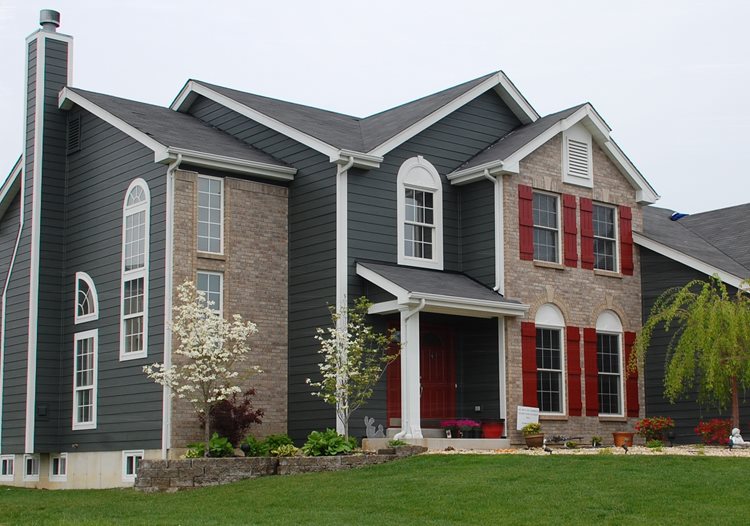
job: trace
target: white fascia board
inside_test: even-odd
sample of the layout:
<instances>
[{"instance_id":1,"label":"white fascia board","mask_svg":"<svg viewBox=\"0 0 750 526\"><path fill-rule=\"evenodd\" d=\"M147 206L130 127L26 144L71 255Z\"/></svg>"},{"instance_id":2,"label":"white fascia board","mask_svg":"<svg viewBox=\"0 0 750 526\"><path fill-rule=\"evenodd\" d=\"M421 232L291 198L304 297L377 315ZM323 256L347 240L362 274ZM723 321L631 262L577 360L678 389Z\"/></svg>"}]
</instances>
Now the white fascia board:
<instances>
[{"instance_id":1,"label":"white fascia board","mask_svg":"<svg viewBox=\"0 0 750 526\"><path fill-rule=\"evenodd\" d=\"M353 160L353 167L367 169L379 168L383 160L383 157L371 155L346 149L342 149L338 151L338 156L329 158L330 162L342 165L346 165L351 160Z\"/></svg>"},{"instance_id":2,"label":"white fascia board","mask_svg":"<svg viewBox=\"0 0 750 526\"><path fill-rule=\"evenodd\" d=\"M359 263L357 263L356 269L356 273L363 278L386 291L396 297L398 302L402 304L407 302L409 293L407 290L399 286Z\"/></svg>"},{"instance_id":3,"label":"white fascia board","mask_svg":"<svg viewBox=\"0 0 750 526\"><path fill-rule=\"evenodd\" d=\"M475 180L480 177L483 177L484 171L487 170L492 174L502 171L503 165L503 161L499 160L495 160L467 169L455 171L447 175L447 179L455 186L466 184Z\"/></svg>"},{"instance_id":4,"label":"white fascia board","mask_svg":"<svg viewBox=\"0 0 750 526\"><path fill-rule=\"evenodd\" d=\"M696 258L651 239L638 232L633 232L633 241L640 246L653 251L659 254L698 271L708 276L718 275L721 280L725 283L738 289L744 278L741 278L702 261Z\"/></svg>"},{"instance_id":5,"label":"white fascia board","mask_svg":"<svg viewBox=\"0 0 750 526\"><path fill-rule=\"evenodd\" d=\"M279 166L258 162L179 148L170 147L166 149L170 159L176 160L178 155L182 155L182 163L221 170L273 179L287 181L293 180L297 171L296 168Z\"/></svg>"},{"instance_id":6,"label":"white fascia board","mask_svg":"<svg viewBox=\"0 0 750 526\"><path fill-rule=\"evenodd\" d=\"M368 310L368 314L386 314L395 313L403 310L403 305L396 300L392 300L390 301L380 302L372 305Z\"/></svg>"},{"instance_id":7,"label":"white fascia board","mask_svg":"<svg viewBox=\"0 0 750 526\"><path fill-rule=\"evenodd\" d=\"M505 74L503 71L498 72L499 82L495 89L503 101L507 104L522 123L527 124L537 120L541 117ZM498 89L500 86L502 90Z\"/></svg>"},{"instance_id":8,"label":"white fascia board","mask_svg":"<svg viewBox=\"0 0 750 526\"><path fill-rule=\"evenodd\" d=\"M331 158L339 159L339 149L260 112L215 91L201 84L191 80L186 85L170 107L174 111L185 111L193 95L201 95L223 106L311 148Z\"/></svg>"},{"instance_id":9,"label":"white fascia board","mask_svg":"<svg viewBox=\"0 0 750 526\"><path fill-rule=\"evenodd\" d=\"M502 87L500 94L505 93L510 100L515 101L516 108L510 106L514 112L520 108L524 109L522 115L526 115L530 123L539 117L503 73L498 72L473 88L407 128L371 150L369 154L377 156L383 156L395 148L476 98L483 93L498 86ZM532 114L526 114L529 110Z\"/></svg>"},{"instance_id":10,"label":"white fascia board","mask_svg":"<svg viewBox=\"0 0 750 526\"><path fill-rule=\"evenodd\" d=\"M9 207L13 199L17 194L20 189L21 185L22 161L23 157L20 157L16 163L0 189L0 218L2 218L4 214Z\"/></svg>"},{"instance_id":11,"label":"white fascia board","mask_svg":"<svg viewBox=\"0 0 750 526\"><path fill-rule=\"evenodd\" d=\"M625 176L636 190L636 199L639 204L654 204L660 197L644 177L628 158L614 141L610 139L602 145L604 152L620 170Z\"/></svg>"},{"instance_id":12,"label":"white fascia board","mask_svg":"<svg viewBox=\"0 0 750 526\"><path fill-rule=\"evenodd\" d=\"M154 152L155 162L162 162L168 159L167 147L163 145L146 134L134 127L78 94L66 87L61 90L58 97L58 107L64 110L68 110L75 104L128 135Z\"/></svg>"},{"instance_id":13,"label":"white fascia board","mask_svg":"<svg viewBox=\"0 0 750 526\"><path fill-rule=\"evenodd\" d=\"M409 295L410 303L419 303L423 298L425 301L425 310L430 311L436 308L446 308L458 311L475 312L480 312L489 314L494 316L498 315L511 316L523 316L529 309L529 305L523 304L506 304L493 301L481 300L470 298L458 297L416 292Z\"/></svg>"}]
</instances>

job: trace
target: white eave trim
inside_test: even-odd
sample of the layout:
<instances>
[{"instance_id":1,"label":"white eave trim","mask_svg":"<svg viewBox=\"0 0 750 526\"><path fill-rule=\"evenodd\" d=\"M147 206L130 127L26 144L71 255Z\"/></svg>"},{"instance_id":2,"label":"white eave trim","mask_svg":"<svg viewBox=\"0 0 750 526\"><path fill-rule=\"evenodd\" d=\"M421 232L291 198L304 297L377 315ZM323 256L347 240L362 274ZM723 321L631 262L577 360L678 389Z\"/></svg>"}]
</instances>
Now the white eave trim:
<instances>
[{"instance_id":1,"label":"white eave trim","mask_svg":"<svg viewBox=\"0 0 750 526\"><path fill-rule=\"evenodd\" d=\"M610 136L611 129L591 104L587 103L571 115L554 123L546 130L504 159L500 159L466 169L453 172L447 175L448 180L454 185L461 185L484 179L484 170L488 168L490 175L505 174L519 174L520 161L535 151L558 134L581 122L592 135L593 139L600 145L605 153L630 183L636 191L636 200L642 204L651 204L658 200L659 196Z\"/></svg>"},{"instance_id":2,"label":"white eave trim","mask_svg":"<svg viewBox=\"0 0 750 526\"><path fill-rule=\"evenodd\" d=\"M15 164L7 178L0 189L0 218L2 218L4 214L9 207L13 199L17 194L21 186L22 163L23 157L20 157Z\"/></svg>"},{"instance_id":3,"label":"white eave trim","mask_svg":"<svg viewBox=\"0 0 750 526\"><path fill-rule=\"evenodd\" d=\"M353 167L368 169L379 168L383 160L383 156L376 156L354 151L353 150L341 149L336 157L330 157L330 162L345 165L351 160L353 160Z\"/></svg>"},{"instance_id":4,"label":"white eave trim","mask_svg":"<svg viewBox=\"0 0 750 526\"><path fill-rule=\"evenodd\" d=\"M396 312L408 307L413 307L419 304L424 300L425 306L425 311L442 312L450 311L468 313L480 313L486 315L493 315L522 316L529 310L529 305L500 302L419 292L410 292L371 270L358 263L355 269L358 275L396 297L396 300L389 301L376 304L371 307L370 314Z\"/></svg>"},{"instance_id":5,"label":"white eave trim","mask_svg":"<svg viewBox=\"0 0 750 526\"><path fill-rule=\"evenodd\" d=\"M476 98L483 93L494 88L519 119L525 124L535 121L540 117L537 113L509 80L503 72L498 72L476 86L435 111L429 115L393 136L370 151L369 155L383 156L395 148Z\"/></svg>"},{"instance_id":6,"label":"white eave trim","mask_svg":"<svg viewBox=\"0 0 750 526\"><path fill-rule=\"evenodd\" d=\"M633 232L633 241L640 246L653 251L659 254L698 271L708 276L718 275L723 282L738 289L744 279L722 270L685 253L653 240L637 232Z\"/></svg>"},{"instance_id":7,"label":"white eave trim","mask_svg":"<svg viewBox=\"0 0 750 526\"><path fill-rule=\"evenodd\" d=\"M297 172L297 168L279 166L248 160L172 147L168 147L167 151L170 160L176 160L178 155L182 155L182 164L188 164L220 170L259 176L267 178L288 181L293 180L294 176Z\"/></svg>"}]
</instances>

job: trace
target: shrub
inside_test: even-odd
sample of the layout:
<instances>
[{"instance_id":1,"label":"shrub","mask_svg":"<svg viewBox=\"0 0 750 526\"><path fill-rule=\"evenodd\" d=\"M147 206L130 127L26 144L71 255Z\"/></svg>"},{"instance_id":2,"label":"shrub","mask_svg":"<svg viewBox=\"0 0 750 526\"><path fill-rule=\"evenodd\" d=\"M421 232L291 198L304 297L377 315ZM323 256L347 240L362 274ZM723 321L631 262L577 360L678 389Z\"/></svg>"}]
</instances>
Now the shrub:
<instances>
[{"instance_id":1,"label":"shrub","mask_svg":"<svg viewBox=\"0 0 750 526\"><path fill-rule=\"evenodd\" d=\"M234 449L232 445L226 437L221 437L215 432L209 440L209 457L229 457L234 455ZM201 442L199 443L189 444L186 454L186 458L200 458L205 456L205 444Z\"/></svg>"},{"instance_id":2,"label":"shrub","mask_svg":"<svg viewBox=\"0 0 750 526\"><path fill-rule=\"evenodd\" d=\"M356 440L352 437L347 438L338 434L335 429L328 429L324 432L312 431L302 449L305 455L312 456L333 456L352 452L356 447Z\"/></svg>"},{"instance_id":3,"label":"shrub","mask_svg":"<svg viewBox=\"0 0 750 526\"><path fill-rule=\"evenodd\" d=\"M651 417L649 418L644 418L636 422L635 427L636 432L647 441L654 440L662 440L666 431L673 429L675 425L673 419L670 417Z\"/></svg>"},{"instance_id":4,"label":"shrub","mask_svg":"<svg viewBox=\"0 0 750 526\"><path fill-rule=\"evenodd\" d=\"M569 449L576 449L577 447L577 442L573 441L568 441L565 443L565 447Z\"/></svg>"},{"instance_id":5,"label":"shrub","mask_svg":"<svg viewBox=\"0 0 750 526\"><path fill-rule=\"evenodd\" d=\"M661 450L663 446L663 442L661 440L655 439L651 439L653 440L648 440L646 443L646 447L655 450L661 451Z\"/></svg>"},{"instance_id":6,"label":"shrub","mask_svg":"<svg viewBox=\"0 0 750 526\"><path fill-rule=\"evenodd\" d=\"M716 418L708 421L700 421L698 425L694 430L701 438L703 444L728 445L732 427L730 419L720 419Z\"/></svg>"},{"instance_id":7,"label":"shrub","mask_svg":"<svg viewBox=\"0 0 750 526\"><path fill-rule=\"evenodd\" d=\"M241 447L246 457L253 457L266 456L268 452L264 442L257 439L253 435L248 435L244 440L241 445Z\"/></svg>"},{"instance_id":8,"label":"shrub","mask_svg":"<svg viewBox=\"0 0 750 526\"><path fill-rule=\"evenodd\" d=\"M392 448L409 445L408 444L408 443L402 440L398 439L392 439L394 440L389 440L388 445L388 446Z\"/></svg>"},{"instance_id":9,"label":"shrub","mask_svg":"<svg viewBox=\"0 0 750 526\"><path fill-rule=\"evenodd\" d=\"M299 454L301 450L292 444L283 444L272 450L270 452L273 456L280 457L290 457L295 456Z\"/></svg>"},{"instance_id":10,"label":"shrub","mask_svg":"<svg viewBox=\"0 0 750 526\"><path fill-rule=\"evenodd\" d=\"M530 423L523 426L522 430L521 430L524 436L537 434L541 434L541 425L538 423Z\"/></svg>"},{"instance_id":11,"label":"shrub","mask_svg":"<svg viewBox=\"0 0 750 526\"><path fill-rule=\"evenodd\" d=\"M210 427L220 435L227 437L233 446L238 446L252 424L260 424L264 413L263 409L253 409L252 398L256 393L255 389L250 388L240 397L235 393L229 398L217 403L210 411ZM201 415L201 427L204 419Z\"/></svg>"},{"instance_id":12,"label":"shrub","mask_svg":"<svg viewBox=\"0 0 750 526\"><path fill-rule=\"evenodd\" d=\"M275 435L270 435L264 440L263 444L267 452L272 452L282 446L293 445L293 441L288 435L284 434L277 434Z\"/></svg>"},{"instance_id":13,"label":"shrub","mask_svg":"<svg viewBox=\"0 0 750 526\"><path fill-rule=\"evenodd\" d=\"M603 440L601 436L592 436L592 446L594 447L598 447L602 445L603 444Z\"/></svg>"}]
</instances>

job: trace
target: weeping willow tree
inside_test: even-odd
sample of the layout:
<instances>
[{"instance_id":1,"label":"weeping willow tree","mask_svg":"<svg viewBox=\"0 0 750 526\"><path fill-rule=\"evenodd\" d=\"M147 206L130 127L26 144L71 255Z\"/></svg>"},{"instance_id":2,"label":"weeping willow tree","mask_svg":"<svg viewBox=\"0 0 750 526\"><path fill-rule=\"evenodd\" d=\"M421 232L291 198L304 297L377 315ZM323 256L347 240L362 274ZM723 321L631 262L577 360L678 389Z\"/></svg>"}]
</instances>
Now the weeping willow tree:
<instances>
[{"instance_id":1,"label":"weeping willow tree","mask_svg":"<svg viewBox=\"0 0 750 526\"><path fill-rule=\"evenodd\" d=\"M731 403L733 427L739 427L739 390L750 388L750 299L746 282L740 287L735 295L731 295L722 281L715 274L709 281L695 280L680 288L675 288L665 291L656 301L644 326L636 340L629 365L632 371L643 361L655 330L662 328L667 332L673 332L668 348L664 384L666 398L673 403L683 395L698 386L698 401L716 406L721 410Z\"/></svg>"}]
</instances>

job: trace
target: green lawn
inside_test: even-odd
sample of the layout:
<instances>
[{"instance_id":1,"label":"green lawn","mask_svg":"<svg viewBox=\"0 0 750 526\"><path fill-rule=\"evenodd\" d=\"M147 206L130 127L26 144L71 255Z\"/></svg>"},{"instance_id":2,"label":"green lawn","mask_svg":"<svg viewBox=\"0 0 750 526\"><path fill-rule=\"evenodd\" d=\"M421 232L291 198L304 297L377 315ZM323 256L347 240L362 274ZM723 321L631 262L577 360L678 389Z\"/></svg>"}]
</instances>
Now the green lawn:
<instances>
[{"instance_id":1,"label":"green lawn","mask_svg":"<svg viewBox=\"0 0 750 526\"><path fill-rule=\"evenodd\" d=\"M380 466L346 472L263 478L221 487L201 489L174 494L141 494L131 490L42 491L0 487L0 525L11 524L323 524L626 524L747 524L750 513L750 459L705 457L594 456L532 456L432 455L415 457Z\"/></svg>"}]
</instances>

